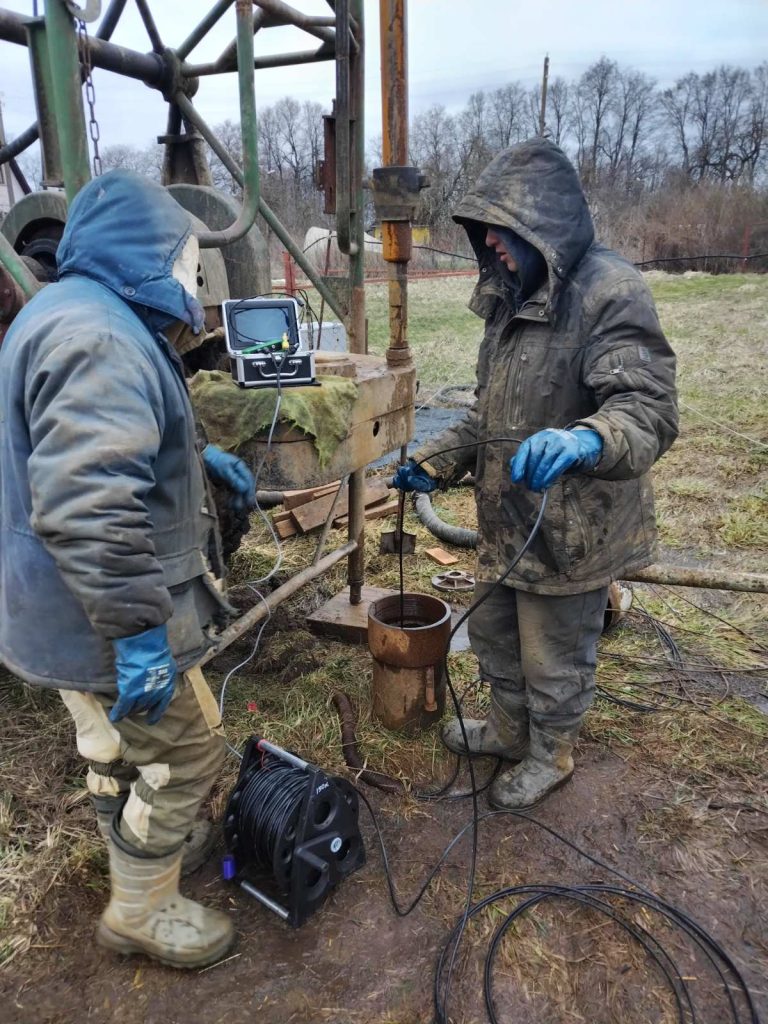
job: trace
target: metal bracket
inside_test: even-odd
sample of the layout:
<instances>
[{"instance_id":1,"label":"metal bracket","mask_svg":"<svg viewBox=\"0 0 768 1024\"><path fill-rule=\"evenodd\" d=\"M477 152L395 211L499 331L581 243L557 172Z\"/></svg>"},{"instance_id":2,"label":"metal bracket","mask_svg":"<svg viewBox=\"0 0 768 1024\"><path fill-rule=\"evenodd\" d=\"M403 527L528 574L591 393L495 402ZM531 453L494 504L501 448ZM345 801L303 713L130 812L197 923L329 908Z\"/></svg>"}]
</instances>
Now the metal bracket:
<instances>
[{"instance_id":1,"label":"metal bracket","mask_svg":"<svg viewBox=\"0 0 768 1024\"><path fill-rule=\"evenodd\" d=\"M64 0L64 4L70 13L78 20L87 23L91 23L98 19L101 13L101 0L86 0L85 4L75 3L74 0Z\"/></svg>"},{"instance_id":2,"label":"metal bracket","mask_svg":"<svg viewBox=\"0 0 768 1024\"><path fill-rule=\"evenodd\" d=\"M388 166L374 169L370 183L373 200L377 216L381 221L413 221L420 191L429 184L426 177L418 168L409 166Z\"/></svg>"}]
</instances>

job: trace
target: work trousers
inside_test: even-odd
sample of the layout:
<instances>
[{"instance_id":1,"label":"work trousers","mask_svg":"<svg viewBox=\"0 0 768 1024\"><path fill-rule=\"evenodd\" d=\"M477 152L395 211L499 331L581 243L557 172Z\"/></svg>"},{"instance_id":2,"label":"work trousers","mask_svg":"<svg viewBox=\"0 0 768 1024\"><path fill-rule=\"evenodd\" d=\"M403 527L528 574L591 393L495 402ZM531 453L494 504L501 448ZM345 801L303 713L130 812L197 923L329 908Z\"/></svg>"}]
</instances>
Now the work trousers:
<instances>
[{"instance_id":1,"label":"work trousers","mask_svg":"<svg viewBox=\"0 0 768 1024\"><path fill-rule=\"evenodd\" d=\"M576 727L593 700L595 683L596 647L603 628L608 595L608 587L576 595L554 596L534 594L499 585L469 619L468 628L471 646L478 659L482 678L491 684L502 707L512 710L525 706L533 720L544 726L566 729ZM478 581L475 593L476 601L491 589L492 584Z\"/></svg>"},{"instance_id":2,"label":"work trousers","mask_svg":"<svg viewBox=\"0 0 768 1024\"><path fill-rule=\"evenodd\" d=\"M58 691L76 724L78 752L88 761L87 785L92 796L124 799L117 827L120 837L139 851L154 856L164 855L178 849L184 841L221 767L225 753L225 742L218 706L198 666L178 676L173 700L158 723L149 725L144 714L130 715L115 723L109 722L108 713L117 698L105 694L67 690Z\"/></svg>"}]
</instances>

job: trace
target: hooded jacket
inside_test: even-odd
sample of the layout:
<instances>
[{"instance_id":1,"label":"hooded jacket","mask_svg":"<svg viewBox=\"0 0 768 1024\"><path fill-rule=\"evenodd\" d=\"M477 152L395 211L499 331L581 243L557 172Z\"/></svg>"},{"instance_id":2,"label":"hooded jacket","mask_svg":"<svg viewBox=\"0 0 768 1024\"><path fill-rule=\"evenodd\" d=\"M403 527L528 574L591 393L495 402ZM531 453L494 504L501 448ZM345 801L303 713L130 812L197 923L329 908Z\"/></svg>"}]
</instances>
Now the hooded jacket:
<instances>
[{"instance_id":1,"label":"hooded jacket","mask_svg":"<svg viewBox=\"0 0 768 1024\"><path fill-rule=\"evenodd\" d=\"M656 533L649 469L677 437L675 357L661 329L650 293L639 272L625 259L596 242L589 209L575 171L563 152L550 141L537 137L496 155L453 216L465 227L478 259L480 276L469 307L485 320L485 334L478 354L476 404L460 423L422 447L415 458L426 458L446 486L471 470L475 473L478 514L478 579L492 582L505 571L530 533L542 498L510 480L509 462L519 446L513 441L496 442L438 456L438 450L500 436L522 440L542 429L582 425L598 432L603 440L602 456L592 472L566 475L553 484L540 533L506 583L521 590L554 595L578 593L598 588L653 561ZM484 241L488 224L508 228L537 248L548 265L546 282L517 309L495 253Z\"/></svg>"},{"instance_id":2,"label":"hooded jacket","mask_svg":"<svg viewBox=\"0 0 768 1024\"><path fill-rule=\"evenodd\" d=\"M195 663L209 644L204 629L223 606L208 578L208 556L217 526L196 442L195 423L180 362L159 328L179 319L199 331L204 314L199 304L172 276L172 267L191 231L190 217L162 187L129 171L115 171L89 182L73 201L58 254L60 281L43 288L17 316L0 351L0 657L10 670L33 684L82 690L116 691L112 641L167 622L170 645L181 672Z\"/></svg>"}]
</instances>

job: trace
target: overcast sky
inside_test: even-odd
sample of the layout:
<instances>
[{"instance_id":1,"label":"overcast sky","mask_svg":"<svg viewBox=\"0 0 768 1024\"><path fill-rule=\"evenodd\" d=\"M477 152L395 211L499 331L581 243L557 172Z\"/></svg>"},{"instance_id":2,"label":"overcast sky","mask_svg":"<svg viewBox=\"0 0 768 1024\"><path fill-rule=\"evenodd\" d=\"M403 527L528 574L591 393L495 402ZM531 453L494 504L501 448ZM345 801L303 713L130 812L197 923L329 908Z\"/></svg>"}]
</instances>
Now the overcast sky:
<instances>
[{"instance_id":1,"label":"overcast sky","mask_svg":"<svg viewBox=\"0 0 768 1024\"><path fill-rule=\"evenodd\" d=\"M408 3L410 98L412 115L435 104L458 110L475 89L491 90L517 79L530 86L539 80L545 52L551 57L550 75L573 79L602 55L645 72L666 86L689 70L703 72L722 63L753 67L765 59L768 36L768 0L443 0L412 0ZM134 81L97 70L95 80L102 144L129 143L143 147L165 130L165 105L158 93ZM329 105L333 90L333 64L328 63L260 71L256 76L257 103L264 106L288 95ZM7 137L14 137L35 118L26 48L0 41L0 94ZM164 44L177 46L210 7L210 0L152 0L151 4ZM366 136L380 136L378 33L378 0L365 0L367 44ZM210 124L238 116L236 75L203 78L195 102ZM256 37L256 54L316 48L317 40L293 29L263 29ZM128 5L112 41L144 52L151 49L132 0ZM213 60L234 35L234 7L190 56L193 61ZM306 13L329 14L325 0L292 0L292 6ZM4 7L26 14L33 13L33 0L5 0Z\"/></svg>"}]
</instances>

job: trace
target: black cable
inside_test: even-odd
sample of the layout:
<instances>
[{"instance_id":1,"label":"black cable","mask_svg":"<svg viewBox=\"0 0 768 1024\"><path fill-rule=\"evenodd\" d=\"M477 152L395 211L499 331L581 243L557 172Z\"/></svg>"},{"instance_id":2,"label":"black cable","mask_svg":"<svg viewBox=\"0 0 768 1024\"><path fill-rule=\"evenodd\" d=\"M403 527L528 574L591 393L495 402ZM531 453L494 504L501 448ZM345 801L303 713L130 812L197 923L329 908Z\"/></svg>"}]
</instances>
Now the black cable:
<instances>
[{"instance_id":1,"label":"black cable","mask_svg":"<svg viewBox=\"0 0 768 1024\"><path fill-rule=\"evenodd\" d=\"M740 254L708 254L689 256L662 257L640 261L635 261L633 265L637 267L641 267L656 263L685 262L721 259L727 259L745 261L749 261L768 257L768 252L744 255ZM413 248L436 253L471 262L477 262L477 255L468 255L445 250L422 244L414 244ZM312 242L301 251L305 253L320 242L328 242L328 236L323 236ZM376 245L383 246L383 241L376 239L367 239L365 245Z\"/></svg>"},{"instance_id":2,"label":"black cable","mask_svg":"<svg viewBox=\"0 0 768 1024\"><path fill-rule=\"evenodd\" d=\"M686 261L693 261L723 259L730 259L744 261L749 261L768 257L768 252L763 252L746 255L738 254L709 254L693 256L682 256L658 258L635 262L633 266L640 267L656 263L664 263Z\"/></svg>"},{"instance_id":3,"label":"black cable","mask_svg":"<svg viewBox=\"0 0 768 1024\"><path fill-rule=\"evenodd\" d=\"M296 824L307 789L307 773L270 754L264 754L260 771L254 772L243 786L236 810L237 818L237 833L244 839L243 848L253 852L256 866L273 870L278 843L295 833Z\"/></svg>"},{"instance_id":4,"label":"black cable","mask_svg":"<svg viewBox=\"0 0 768 1024\"><path fill-rule=\"evenodd\" d=\"M499 436L476 441L439 450L417 461L415 459L416 465L421 466L424 462L428 462L435 457L449 452L478 447L497 442L508 442L522 444L522 439L516 437L506 436Z\"/></svg>"},{"instance_id":5,"label":"black cable","mask_svg":"<svg viewBox=\"0 0 768 1024\"><path fill-rule=\"evenodd\" d=\"M739 969L726 951L709 932L687 913L659 897L630 876L585 850L550 826L522 811L508 810L490 811L466 823L448 843L435 866L410 904L405 908L400 906L378 818L364 792L358 789L358 793L369 811L378 840L391 901L397 916L407 916L418 904L447 857L468 830L475 830L481 821L503 815L511 815L540 828L594 865L620 878L632 888L600 883L572 886L546 885L504 887L472 905L468 914L463 913L451 932L438 958L434 988L436 1018L440 1023L448 1020L445 999L441 995L440 980L443 976L448 950L452 949L450 973L467 921L488 907L512 896L530 896L503 919L486 954L484 991L489 1022L498 1024L492 993L492 980L494 961L505 933L522 914L548 899L561 898L583 903L606 915L638 942L664 975L675 999L679 1022L694 1024L697 1019L694 1001L686 980L673 958L651 932L636 922L630 921L605 901L596 899L593 894L616 896L655 911L688 937L706 958L717 976L728 1001L733 1024L760 1024L752 995ZM734 993L740 995L747 1008L747 1017L739 1010Z\"/></svg>"},{"instance_id":6,"label":"black cable","mask_svg":"<svg viewBox=\"0 0 768 1024\"><path fill-rule=\"evenodd\" d=\"M469 743L461 710L461 704L451 681L448 660L451 641L458 630L472 613L486 601L498 586L502 585L530 548L539 532L548 501L548 491L544 491L536 520L527 538L508 567L492 586L463 613L451 629L444 654L443 669L447 685L459 724L465 749L469 752ZM474 890L477 856L478 790L472 758L468 758L473 816L472 846L468 874L466 907L459 929L459 940L469 918ZM446 1007L449 1001L451 981L458 945L457 941L449 965L442 1002L438 1007L438 1024L447 1024L447 1017L439 1007ZM442 857L419 893L406 912L410 913L417 905L442 862ZM518 438L491 438L474 444L486 444L502 440L520 443ZM390 883L390 894L397 912L402 915L393 889ZM400 535L400 555L402 560L402 529ZM459 448L473 447L474 445L455 446ZM364 797L367 807L373 812L368 801Z\"/></svg>"}]
</instances>

